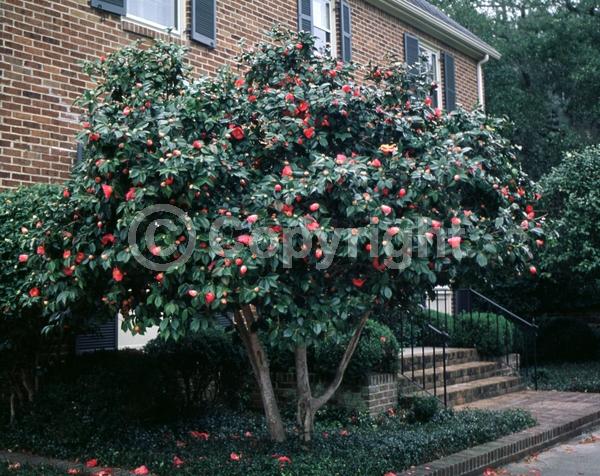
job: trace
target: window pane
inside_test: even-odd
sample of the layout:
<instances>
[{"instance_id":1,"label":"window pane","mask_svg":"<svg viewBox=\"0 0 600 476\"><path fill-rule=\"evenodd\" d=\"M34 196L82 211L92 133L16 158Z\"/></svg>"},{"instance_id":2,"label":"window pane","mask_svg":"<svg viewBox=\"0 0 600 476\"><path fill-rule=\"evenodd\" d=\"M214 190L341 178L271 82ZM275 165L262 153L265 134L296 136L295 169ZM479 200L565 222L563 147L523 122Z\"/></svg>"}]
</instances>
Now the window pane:
<instances>
[{"instance_id":1,"label":"window pane","mask_svg":"<svg viewBox=\"0 0 600 476\"><path fill-rule=\"evenodd\" d=\"M330 33L323 30L315 27L313 31L313 35L315 36L315 49L320 52L324 53L326 49L326 45L330 44Z\"/></svg>"},{"instance_id":2,"label":"window pane","mask_svg":"<svg viewBox=\"0 0 600 476\"><path fill-rule=\"evenodd\" d=\"M330 22L330 3L322 0L313 0L313 19L315 28L318 28L323 30L330 31L331 27Z\"/></svg>"},{"instance_id":3,"label":"window pane","mask_svg":"<svg viewBox=\"0 0 600 476\"><path fill-rule=\"evenodd\" d=\"M168 28L177 28L177 0L127 0L127 13L131 15Z\"/></svg>"}]
</instances>

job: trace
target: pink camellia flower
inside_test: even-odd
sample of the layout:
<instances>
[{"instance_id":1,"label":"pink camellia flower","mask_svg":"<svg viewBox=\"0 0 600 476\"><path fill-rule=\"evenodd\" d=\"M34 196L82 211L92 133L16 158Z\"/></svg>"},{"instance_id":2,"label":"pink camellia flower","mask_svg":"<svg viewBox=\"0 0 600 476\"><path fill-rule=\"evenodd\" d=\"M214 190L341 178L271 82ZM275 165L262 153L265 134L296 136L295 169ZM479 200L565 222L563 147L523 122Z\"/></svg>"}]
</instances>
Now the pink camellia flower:
<instances>
[{"instance_id":1,"label":"pink camellia flower","mask_svg":"<svg viewBox=\"0 0 600 476\"><path fill-rule=\"evenodd\" d=\"M350 93L352 89L350 85L346 84L341 87L343 88L341 88L344 93Z\"/></svg>"},{"instance_id":2,"label":"pink camellia flower","mask_svg":"<svg viewBox=\"0 0 600 476\"><path fill-rule=\"evenodd\" d=\"M203 145L202 141L198 140L194 140L192 143L192 147L195 149L201 149Z\"/></svg>"},{"instance_id":3,"label":"pink camellia flower","mask_svg":"<svg viewBox=\"0 0 600 476\"><path fill-rule=\"evenodd\" d=\"M185 464L184 461L177 456L174 456L173 461L173 465L175 468L179 468L183 466Z\"/></svg>"},{"instance_id":4,"label":"pink camellia flower","mask_svg":"<svg viewBox=\"0 0 600 476\"><path fill-rule=\"evenodd\" d=\"M390 214L392 212L392 208L386 205L383 205L380 207L382 211L386 216Z\"/></svg>"},{"instance_id":5,"label":"pink camellia flower","mask_svg":"<svg viewBox=\"0 0 600 476\"><path fill-rule=\"evenodd\" d=\"M158 256L160 255L162 250L161 247L156 245L152 245L149 249L150 253L154 256Z\"/></svg>"},{"instance_id":6,"label":"pink camellia flower","mask_svg":"<svg viewBox=\"0 0 600 476\"><path fill-rule=\"evenodd\" d=\"M248 438L252 438L253 436L252 432L248 431L247 430L244 434L244 437Z\"/></svg>"},{"instance_id":7,"label":"pink camellia flower","mask_svg":"<svg viewBox=\"0 0 600 476\"><path fill-rule=\"evenodd\" d=\"M120 269L116 267L115 267L112 272L113 279L117 282L121 282L122 281L124 276Z\"/></svg>"},{"instance_id":8,"label":"pink camellia flower","mask_svg":"<svg viewBox=\"0 0 600 476\"><path fill-rule=\"evenodd\" d=\"M536 240L536 244L539 248L540 247L544 246L544 241L540 239Z\"/></svg>"},{"instance_id":9,"label":"pink camellia flower","mask_svg":"<svg viewBox=\"0 0 600 476\"><path fill-rule=\"evenodd\" d=\"M424 103L427 107L430 107L432 104L432 98L428 96L428 97L425 98Z\"/></svg>"},{"instance_id":10,"label":"pink camellia flower","mask_svg":"<svg viewBox=\"0 0 600 476\"><path fill-rule=\"evenodd\" d=\"M316 221L312 221L307 225L307 229L312 232L318 230L320 226L318 222Z\"/></svg>"},{"instance_id":11,"label":"pink camellia flower","mask_svg":"<svg viewBox=\"0 0 600 476\"><path fill-rule=\"evenodd\" d=\"M459 248L462 241L462 238L460 237L453 237L448 239L448 243L450 244L451 248L455 249Z\"/></svg>"},{"instance_id":12,"label":"pink camellia flower","mask_svg":"<svg viewBox=\"0 0 600 476\"><path fill-rule=\"evenodd\" d=\"M360 288L364 285L366 281L365 279L358 278L354 278L353 277L352 282L354 286Z\"/></svg>"},{"instance_id":13,"label":"pink camellia flower","mask_svg":"<svg viewBox=\"0 0 600 476\"><path fill-rule=\"evenodd\" d=\"M434 112L435 117L438 118L442 116L442 110L440 108L436 108Z\"/></svg>"},{"instance_id":14,"label":"pink camellia flower","mask_svg":"<svg viewBox=\"0 0 600 476\"><path fill-rule=\"evenodd\" d=\"M281 175L284 177L291 177L293 174L293 170L290 165L286 165L282 170Z\"/></svg>"},{"instance_id":15,"label":"pink camellia flower","mask_svg":"<svg viewBox=\"0 0 600 476\"><path fill-rule=\"evenodd\" d=\"M309 208L311 212L316 212L318 209L319 211L320 205L317 203L312 203Z\"/></svg>"},{"instance_id":16,"label":"pink camellia flower","mask_svg":"<svg viewBox=\"0 0 600 476\"><path fill-rule=\"evenodd\" d=\"M26 263L28 261L29 257L27 254L20 254L18 258L19 263Z\"/></svg>"},{"instance_id":17,"label":"pink camellia flower","mask_svg":"<svg viewBox=\"0 0 600 476\"><path fill-rule=\"evenodd\" d=\"M290 458L286 456L279 456L277 459L280 465L291 464L292 462Z\"/></svg>"},{"instance_id":18,"label":"pink camellia flower","mask_svg":"<svg viewBox=\"0 0 600 476\"><path fill-rule=\"evenodd\" d=\"M292 102L296 99L295 98L294 94L290 93L287 93L285 97L285 100L289 102Z\"/></svg>"},{"instance_id":19,"label":"pink camellia flower","mask_svg":"<svg viewBox=\"0 0 600 476\"><path fill-rule=\"evenodd\" d=\"M133 187L131 187L128 191L125 196L126 201L131 201L131 200L135 199L136 193L136 189Z\"/></svg>"},{"instance_id":20,"label":"pink camellia flower","mask_svg":"<svg viewBox=\"0 0 600 476\"><path fill-rule=\"evenodd\" d=\"M85 466L88 468L92 468L97 467L98 463L98 459L94 458L87 461L86 460Z\"/></svg>"},{"instance_id":21,"label":"pink camellia flower","mask_svg":"<svg viewBox=\"0 0 600 476\"><path fill-rule=\"evenodd\" d=\"M393 237L393 236L397 235L400 231L399 227L394 226L388 228L387 233L388 234Z\"/></svg>"},{"instance_id":22,"label":"pink camellia flower","mask_svg":"<svg viewBox=\"0 0 600 476\"><path fill-rule=\"evenodd\" d=\"M191 289L189 290L188 291L188 295L193 298L194 298L198 295L198 291Z\"/></svg>"},{"instance_id":23,"label":"pink camellia flower","mask_svg":"<svg viewBox=\"0 0 600 476\"><path fill-rule=\"evenodd\" d=\"M66 189L66 187L63 191L63 196L64 198L68 198L70 197L70 193L69 189Z\"/></svg>"},{"instance_id":24,"label":"pink camellia flower","mask_svg":"<svg viewBox=\"0 0 600 476\"><path fill-rule=\"evenodd\" d=\"M190 431L189 434L194 438L199 440L206 441L209 439L209 433L205 432L194 431Z\"/></svg>"},{"instance_id":25,"label":"pink camellia flower","mask_svg":"<svg viewBox=\"0 0 600 476\"><path fill-rule=\"evenodd\" d=\"M92 473L92 476L112 476L113 474L113 473L112 469L103 469Z\"/></svg>"},{"instance_id":26,"label":"pink camellia flower","mask_svg":"<svg viewBox=\"0 0 600 476\"><path fill-rule=\"evenodd\" d=\"M245 265L241 265L239 271L242 276L246 274L248 270L247 266Z\"/></svg>"},{"instance_id":27,"label":"pink camellia flower","mask_svg":"<svg viewBox=\"0 0 600 476\"><path fill-rule=\"evenodd\" d=\"M527 220L523 220L520 225L520 227L524 230L528 230L529 226L529 222Z\"/></svg>"},{"instance_id":28,"label":"pink camellia flower","mask_svg":"<svg viewBox=\"0 0 600 476\"><path fill-rule=\"evenodd\" d=\"M128 106L126 106L123 110L123 115L128 116L131 112L131 108Z\"/></svg>"},{"instance_id":29,"label":"pink camellia flower","mask_svg":"<svg viewBox=\"0 0 600 476\"><path fill-rule=\"evenodd\" d=\"M142 465L134 470L133 473L135 475L146 475L150 474L150 472L148 468L144 465Z\"/></svg>"},{"instance_id":30,"label":"pink camellia flower","mask_svg":"<svg viewBox=\"0 0 600 476\"><path fill-rule=\"evenodd\" d=\"M425 237L429 240L433 240L434 236L434 234L430 232L425 232Z\"/></svg>"},{"instance_id":31,"label":"pink camellia flower","mask_svg":"<svg viewBox=\"0 0 600 476\"><path fill-rule=\"evenodd\" d=\"M69 250L65 250L63 253L63 259L67 260L71 255L71 251Z\"/></svg>"},{"instance_id":32,"label":"pink camellia flower","mask_svg":"<svg viewBox=\"0 0 600 476\"><path fill-rule=\"evenodd\" d=\"M250 224L254 224L258 219L258 215L254 214L247 217L246 221Z\"/></svg>"},{"instance_id":33,"label":"pink camellia flower","mask_svg":"<svg viewBox=\"0 0 600 476\"><path fill-rule=\"evenodd\" d=\"M230 460L233 461L237 462L241 460L241 455L235 452L232 452L230 455Z\"/></svg>"},{"instance_id":34,"label":"pink camellia flower","mask_svg":"<svg viewBox=\"0 0 600 476\"><path fill-rule=\"evenodd\" d=\"M250 235L244 234L246 235L241 235L236 238L236 241L246 246L250 246L252 243L252 236Z\"/></svg>"},{"instance_id":35,"label":"pink camellia flower","mask_svg":"<svg viewBox=\"0 0 600 476\"><path fill-rule=\"evenodd\" d=\"M372 166L378 168L382 166L381 161L378 159L374 159L371 163Z\"/></svg>"},{"instance_id":36,"label":"pink camellia flower","mask_svg":"<svg viewBox=\"0 0 600 476\"><path fill-rule=\"evenodd\" d=\"M337 154L336 159L335 161L337 165L343 165L347 159L347 157L343 154Z\"/></svg>"},{"instance_id":37,"label":"pink camellia flower","mask_svg":"<svg viewBox=\"0 0 600 476\"><path fill-rule=\"evenodd\" d=\"M208 305L210 305L216 298L215 294L211 292L207 292L204 297L205 299L205 303Z\"/></svg>"},{"instance_id":38,"label":"pink camellia flower","mask_svg":"<svg viewBox=\"0 0 600 476\"><path fill-rule=\"evenodd\" d=\"M404 188L401 188L398 193L398 196L401 198L405 196L407 192L406 191Z\"/></svg>"},{"instance_id":39,"label":"pink camellia flower","mask_svg":"<svg viewBox=\"0 0 600 476\"><path fill-rule=\"evenodd\" d=\"M452 217L451 222L453 226L459 226L461 223L461 219L458 217Z\"/></svg>"},{"instance_id":40,"label":"pink camellia flower","mask_svg":"<svg viewBox=\"0 0 600 476\"><path fill-rule=\"evenodd\" d=\"M436 220L432 220L432 227L434 230L438 230L441 229L442 223Z\"/></svg>"},{"instance_id":41,"label":"pink camellia flower","mask_svg":"<svg viewBox=\"0 0 600 476\"><path fill-rule=\"evenodd\" d=\"M392 472L388 472L383 475L385 476L397 476L397 473Z\"/></svg>"},{"instance_id":42,"label":"pink camellia flower","mask_svg":"<svg viewBox=\"0 0 600 476\"><path fill-rule=\"evenodd\" d=\"M113 187L109 185L105 184L103 184L102 187L103 193L105 197L107 200L110 199L113 193Z\"/></svg>"},{"instance_id":43,"label":"pink camellia flower","mask_svg":"<svg viewBox=\"0 0 600 476\"><path fill-rule=\"evenodd\" d=\"M341 430L339 434L341 435L339 436L345 437L349 436L349 434L348 430L344 429L342 430Z\"/></svg>"},{"instance_id":44,"label":"pink camellia flower","mask_svg":"<svg viewBox=\"0 0 600 476\"><path fill-rule=\"evenodd\" d=\"M77 468L70 468L67 470L67 474L70 475L77 475L82 474L81 470Z\"/></svg>"}]
</instances>

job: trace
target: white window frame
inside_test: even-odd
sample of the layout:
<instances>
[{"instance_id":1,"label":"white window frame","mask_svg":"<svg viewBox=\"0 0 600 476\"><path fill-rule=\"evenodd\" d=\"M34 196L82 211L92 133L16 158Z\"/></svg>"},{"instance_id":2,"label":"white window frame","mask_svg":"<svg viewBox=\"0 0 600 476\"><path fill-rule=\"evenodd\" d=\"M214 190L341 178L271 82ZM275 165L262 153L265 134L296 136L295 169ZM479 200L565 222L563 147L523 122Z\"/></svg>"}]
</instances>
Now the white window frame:
<instances>
[{"instance_id":1,"label":"white window frame","mask_svg":"<svg viewBox=\"0 0 600 476\"><path fill-rule=\"evenodd\" d=\"M329 44L331 56L335 58L337 55L337 36L336 25L337 19L335 15L335 4L336 0L324 0L329 2L330 28L329 32L331 40ZM311 10L315 13L314 2L319 0L311 0ZM315 21L314 13L312 21L313 25L313 31L315 27L314 25Z\"/></svg>"},{"instance_id":2,"label":"white window frame","mask_svg":"<svg viewBox=\"0 0 600 476\"><path fill-rule=\"evenodd\" d=\"M133 15L126 11L124 18L151 29L165 34L169 27L159 24L138 16ZM175 0L177 3L177 25L171 30L171 34L181 36L184 31L184 24L186 12L185 9L186 0Z\"/></svg>"},{"instance_id":3,"label":"white window frame","mask_svg":"<svg viewBox=\"0 0 600 476\"><path fill-rule=\"evenodd\" d=\"M439 108L443 108L443 93L442 88L441 65L441 51L437 48L431 44L420 39L419 40L419 58L423 57L423 53L427 53L429 58L433 53L436 58L434 68L436 79L437 86L436 90L437 100L437 104Z\"/></svg>"}]
</instances>

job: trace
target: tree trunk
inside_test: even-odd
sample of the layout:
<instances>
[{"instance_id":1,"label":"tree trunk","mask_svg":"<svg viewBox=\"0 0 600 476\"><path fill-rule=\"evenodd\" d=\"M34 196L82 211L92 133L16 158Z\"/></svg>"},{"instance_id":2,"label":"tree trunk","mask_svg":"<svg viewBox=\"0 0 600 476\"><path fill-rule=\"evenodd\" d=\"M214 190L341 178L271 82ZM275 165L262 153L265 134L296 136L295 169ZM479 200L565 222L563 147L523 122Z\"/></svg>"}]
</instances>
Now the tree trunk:
<instances>
[{"instance_id":1,"label":"tree trunk","mask_svg":"<svg viewBox=\"0 0 600 476\"><path fill-rule=\"evenodd\" d=\"M311 443L314 424L315 413L328 402L333 396L339 387L342 381L346 370L359 342L362 332L371 313L369 310L361 318L339 364L335 375L332 381L320 397L313 397L310 386L306 347L302 346L296 347L295 352L296 379L298 399L297 412L297 423L301 431L301 440L306 443Z\"/></svg>"},{"instance_id":2,"label":"tree trunk","mask_svg":"<svg viewBox=\"0 0 600 476\"><path fill-rule=\"evenodd\" d=\"M279 442L285 441L285 430L271 380L269 364L267 356L253 327L255 320L256 322L255 311L248 306L243 309L235 313L234 322L244 345L248 356L258 385L265 414L268 429L272 440Z\"/></svg>"}]
</instances>

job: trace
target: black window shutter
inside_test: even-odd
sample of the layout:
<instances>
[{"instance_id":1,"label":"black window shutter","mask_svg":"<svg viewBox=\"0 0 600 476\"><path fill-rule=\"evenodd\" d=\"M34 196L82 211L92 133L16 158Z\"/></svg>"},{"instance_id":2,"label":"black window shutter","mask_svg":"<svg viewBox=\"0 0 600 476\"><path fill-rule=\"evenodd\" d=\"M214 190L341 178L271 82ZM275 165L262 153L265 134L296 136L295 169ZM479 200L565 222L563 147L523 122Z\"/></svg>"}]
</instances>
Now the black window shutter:
<instances>
[{"instance_id":1,"label":"black window shutter","mask_svg":"<svg viewBox=\"0 0 600 476\"><path fill-rule=\"evenodd\" d=\"M203 44L212 48L216 47L216 0L192 0L192 21L191 36L192 40Z\"/></svg>"},{"instance_id":2,"label":"black window shutter","mask_svg":"<svg viewBox=\"0 0 600 476\"><path fill-rule=\"evenodd\" d=\"M76 162L74 163L81 163L83 160L84 152L84 148L83 143L78 141L77 143L76 152Z\"/></svg>"},{"instance_id":3,"label":"black window shutter","mask_svg":"<svg viewBox=\"0 0 600 476\"><path fill-rule=\"evenodd\" d=\"M100 325L92 332L88 334L77 335L75 341L75 350L77 354L102 350L118 350L118 316L114 319Z\"/></svg>"},{"instance_id":4,"label":"black window shutter","mask_svg":"<svg viewBox=\"0 0 600 476\"><path fill-rule=\"evenodd\" d=\"M125 0L91 0L91 7L95 8L120 15L125 15Z\"/></svg>"},{"instance_id":5,"label":"black window shutter","mask_svg":"<svg viewBox=\"0 0 600 476\"><path fill-rule=\"evenodd\" d=\"M456 97L455 64L454 57L447 53L443 53L444 73L444 86L445 106L447 111L452 111L456 109Z\"/></svg>"},{"instance_id":6,"label":"black window shutter","mask_svg":"<svg viewBox=\"0 0 600 476\"><path fill-rule=\"evenodd\" d=\"M344 62L350 62L352 59L352 43L351 20L351 9L348 3L344 0L340 1L341 36L341 57Z\"/></svg>"},{"instance_id":7,"label":"black window shutter","mask_svg":"<svg viewBox=\"0 0 600 476\"><path fill-rule=\"evenodd\" d=\"M405 32L404 37L404 41L405 61L407 65L411 66L420 61L419 54L419 42L417 38Z\"/></svg>"},{"instance_id":8,"label":"black window shutter","mask_svg":"<svg viewBox=\"0 0 600 476\"><path fill-rule=\"evenodd\" d=\"M302 31L312 33L313 20L312 19L312 0L298 0L298 25L299 31Z\"/></svg>"},{"instance_id":9,"label":"black window shutter","mask_svg":"<svg viewBox=\"0 0 600 476\"><path fill-rule=\"evenodd\" d=\"M432 98L433 104L434 107L437 108L441 106L438 102L438 92L439 84L437 84L436 87L432 87L431 90L430 94ZM434 78L437 73L434 72L438 71L438 54L434 53L433 53L431 57L432 62L432 66L434 73ZM439 78L436 78L436 82L439 83Z\"/></svg>"}]
</instances>

